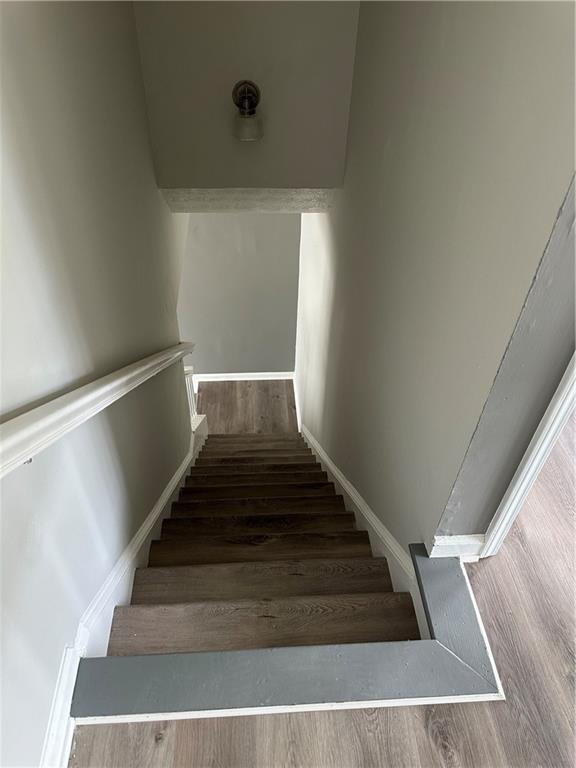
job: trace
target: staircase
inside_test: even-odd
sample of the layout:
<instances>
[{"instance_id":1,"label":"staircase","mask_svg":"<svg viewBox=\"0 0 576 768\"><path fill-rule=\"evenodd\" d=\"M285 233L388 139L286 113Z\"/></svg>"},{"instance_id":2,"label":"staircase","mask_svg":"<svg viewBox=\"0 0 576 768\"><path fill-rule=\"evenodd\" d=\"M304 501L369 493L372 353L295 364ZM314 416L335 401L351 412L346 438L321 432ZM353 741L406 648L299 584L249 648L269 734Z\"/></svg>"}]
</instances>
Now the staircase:
<instances>
[{"instance_id":1,"label":"staircase","mask_svg":"<svg viewBox=\"0 0 576 768\"><path fill-rule=\"evenodd\" d=\"M269 648L273 647L416 640L420 637L410 594L393 592L386 559L373 557L367 532L356 530L354 519L300 434L210 434L172 510L171 517L164 520L160 539L151 543L148 567L136 570L131 605L115 608L108 649L109 656Z\"/></svg>"}]
</instances>

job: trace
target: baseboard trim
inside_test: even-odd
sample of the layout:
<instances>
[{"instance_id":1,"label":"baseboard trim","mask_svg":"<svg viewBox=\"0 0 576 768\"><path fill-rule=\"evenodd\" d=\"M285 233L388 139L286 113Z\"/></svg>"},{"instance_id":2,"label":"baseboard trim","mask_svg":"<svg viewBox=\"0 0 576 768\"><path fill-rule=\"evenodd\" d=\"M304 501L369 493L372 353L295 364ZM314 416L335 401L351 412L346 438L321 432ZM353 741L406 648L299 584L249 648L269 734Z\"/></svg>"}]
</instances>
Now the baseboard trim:
<instances>
[{"instance_id":1,"label":"baseboard trim","mask_svg":"<svg viewBox=\"0 0 576 768\"><path fill-rule=\"evenodd\" d=\"M148 542L154 529L169 510L170 505L184 482L189 468L194 462L206 438L208 430L205 416L197 416L192 419L192 437L189 450L144 521L121 555L96 594L80 618L74 644L64 649L51 707L39 768L66 768L68 761L75 722L69 715L80 659L93 651L94 635L104 637L108 636L114 606L123 602L123 596L129 595L134 572L140 561L143 549Z\"/></svg>"},{"instance_id":2,"label":"baseboard trim","mask_svg":"<svg viewBox=\"0 0 576 768\"><path fill-rule=\"evenodd\" d=\"M358 515L360 519L379 541L388 554L387 557L392 557L408 578L415 580L415 573L410 556L376 515L355 487L333 461L306 426L301 425L302 434L320 461L324 466L330 478L345 498L348 507Z\"/></svg>"},{"instance_id":3,"label":"baseboard trim","mask_svg":"<svg viewBox=\"0 0 576 768\"><path fill-rule=\"evenodd\" d=\"M215 373L193 374L193 381L194 391L198 393L198 384L201 382L240 381L284 380L294 380L294 371L289 372L258 372L224 373Z\"/></svg>"},{"instance_id":4,"label":"baseboard trim","mask_svg":"<svg viewBox=\"0 0 576 768\"><path fill-rule=\"evenodd\" d=\"M440 535L434 536L433 540L426 543L426 547L429 557L459 557L462 561L471 562L477 561L483 552L485 544L485 536L482 534L476 535L473 534L469 535Z\"/></svg>"}]
</instances>

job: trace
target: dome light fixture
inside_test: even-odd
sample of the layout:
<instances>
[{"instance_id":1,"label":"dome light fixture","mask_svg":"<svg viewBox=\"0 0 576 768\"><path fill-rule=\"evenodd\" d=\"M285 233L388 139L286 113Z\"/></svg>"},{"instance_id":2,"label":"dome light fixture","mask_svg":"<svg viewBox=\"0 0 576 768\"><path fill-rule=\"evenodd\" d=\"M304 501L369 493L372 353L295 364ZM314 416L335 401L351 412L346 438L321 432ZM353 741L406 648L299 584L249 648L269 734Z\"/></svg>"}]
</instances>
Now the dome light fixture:
<instances>
[{"instance_id":1,"label":"dome light fixture","mask_svg":"<svg viewBox=\"0 0 576 768\"><path fill-rule=\"evenodd\" d=\"M262 138L263 134L261 119L256 115L256 109L260 101L260 91L258 87L254 82L247 80L240 80L234 87L232 93L232 98L234 103L238 109L235 119L234 128L234 133L237 139L245 142L256 141Z\"/></svg>"}]
</instances>

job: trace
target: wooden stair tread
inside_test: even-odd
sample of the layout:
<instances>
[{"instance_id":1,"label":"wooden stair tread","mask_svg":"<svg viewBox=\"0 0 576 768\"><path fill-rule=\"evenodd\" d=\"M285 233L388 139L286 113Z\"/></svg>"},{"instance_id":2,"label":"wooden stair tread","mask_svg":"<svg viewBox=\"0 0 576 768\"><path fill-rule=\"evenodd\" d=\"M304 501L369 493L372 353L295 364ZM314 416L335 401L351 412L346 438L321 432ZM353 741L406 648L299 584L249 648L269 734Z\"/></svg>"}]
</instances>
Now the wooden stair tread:
<instances>
[{"instance_id":1,"label":"wooden stair tread","mask_svg":"<svg viewBox=\"0 0 576 768\"><path fill-rule=\"evenodd\" d=\"M194 474L187 477L185 483L187 488L196 487L230 485L262 485L284 483L311 482L326 482L328 478L326 472L319 469L314 469L310 471L250 474L244 473L235 474L231 473L224 475L204 475Z\"/></svg>"},{"instance_id":2,"label":"wooden stair tread","mask_svg":"<svg viewBox=\"0 0 576 768\"><path fill-rule=\"evenodd\" d=\"M181 489L180 499L190 499L194 500L258 498L302 496L325 496L335 493L333 484L329 482L301 482L295 481L294 483L241 485L227 486L185 487Z\"/></svg>"},{"instance_id":3,"label":"wooden stair tread","mask_svg":"<svg viewBox=\"0 0 576 768\"><path fill-rule=\"evenodd\" d=\"M285 455L300 456L305 455L314 456L309 448L305 447L285 446L273 448L265 448L254 446L244 446L240 447L230 446L213 447L202 448L199 455L201 458L236 457L253 457L264 456L271 457L279 455Z\"/></svg>"},{"instance_id":4,"label":"wooden stair tread","mask_svg":"<svg viewBox=\"0 0 576 768\"><path fill-rule=\"evenodd\" d=\"M287 440L304 439L300 432L255 432L251 433L247 432L231 433L209 433L207 439L212 440L232 440L236 439L247 440L272 439Z\"/></svg>"},{"instance_id":5,"label":"wooden stair tread","mask_svg":"<svg viewBox=\"0 0 576 768\"><path fill-rule=\"evenodd\" d=\"M225 650L318 644L391 641L418 639L418 629L411 598L408 593L384 593L299 596L259 600L219 601L165 605L140 605L117 607L113 619L108 654L117 655Z\"/></svg>"},{"instance_id":6,"label":"wooden stair tread","mask_svg":"<svg viewBox=\"0 0 576 768\"><path fill-rule=\"evenodd\" d=\"M387 560L383 558L351 558L347 559L321 559L228 563L188 566L141 568L136 570L132 595L132 604L165 604L212 600L254 599L315 594L319 595L344 593L348 594L393 591Z\"/></svg>"},{"instance_id":7,"label":"wooden stair tread","mask_svg":"<svg viewBox=\"0 0 576 768\"><path fill-rule=\"evenodd\" d=\"M317 463L317 459L312 453L308 454L294 454L286 451L282 453L256 455L216 456L209 456L203 457L201 454L196 460L195 467L214 466L222 466L242 464L265 465L280 462L284 464L293 463L308 463L313 464Z\"/></svg>"},{"instance_id":8,"label":"wooden stair tread","mask_svg":"<svg viewBox=\"0 0 576 768\"><path fill-rule=\"evenodd\" d=\"M227 517L216 517L212 515L205 516L168 518L164 519L162 526L162 539L174 539L199 535L234 535L268 533L286 533L331 532L351 530L355 530L355 519L353 513L343 514L323 513L316 513L285 515L231 515Z\"/></svg>"},{"instance_id":9,"label":"wooden stair tread","mask_svg":"<svg viewBox=\"0 0 576 768\"><path fill-rule=\"evenodd\" d=\"M151 542L149 561L149 566L187 565L208 563L319 558L369 557L371 552L368 534L364 531L345 531L333 533L307 533L257 534L237 536L196 536L190 539L156 540Z\"/></svg>"},{"instance_id":10,"label":"wooden stair tread","mask_svg":"<svg viewBox=\"0 0 576 768\"><path fill-rule=\"evenodd\" d=\"M199 476L206 477L210 475L217 476L227 476L230 474L249 474L263 478L268 474L309 472L322 471L322 465L317 462L297 463L270 463L214 465L197 465L192 468L188 477L195 477Z\"/></svg>"},{"instance_id":11,"label":"wooden stair tread","mask_svg":"<svg viewBox=\"0 0 576 768\"><path fill-rule=\"evenodd\" d=\"M173 503L171 513L173 517L186 517L211 515L216 516L225 516L243 514L273 514L277 515L290 514L306 514L310 512L327 511L334 513L345 513L345 507L342 495L331 495L324 496L300 497L273 497L254 499L203 500L183 499Z\"/></svg>"}]
</instances>

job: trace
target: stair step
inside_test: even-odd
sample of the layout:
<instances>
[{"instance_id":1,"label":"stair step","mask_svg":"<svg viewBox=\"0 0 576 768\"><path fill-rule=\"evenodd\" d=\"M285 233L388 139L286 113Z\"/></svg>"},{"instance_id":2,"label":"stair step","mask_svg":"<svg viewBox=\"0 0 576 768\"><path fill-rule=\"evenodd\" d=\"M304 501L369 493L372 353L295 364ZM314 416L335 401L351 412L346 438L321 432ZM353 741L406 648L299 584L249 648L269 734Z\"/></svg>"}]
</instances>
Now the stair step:
<instances>
[{"instance_id":1,"label":"stair step","mask_svg":"<svg viewBox=\"0 0 576 768\"><path fill-rule=\"evenodd\" d=\"M232 562L322 558L370 557L371 551L368 535L365 531L346 531L333 533L309 533L257 534L237 536L198 536L190 539L156 540L151 542L149 558L149 566L169 566Z\"/></svg>"},{"instance_id":2,"label":"stair step","mask_svg":"<svg viewBox=\"0 0 576 768\"><path fill-rule=\"evenodd\" d=\"M232 437L225 439L216 439L208 437L203 446L212 448L234 446L245 447L256 447L260 448L271 447L288 447L292 446L308 448L307 443L300 437L283 438L265 437L252 438Z\"/></svg>"},{"instance_id":3,"label":"stair step","mask_svg":"<svg viewBox=\"0 0 576 768\"><path fill-rule=\"evenodd\" d=\"M280 515L246 515L222 517L209 516L184 518L185 517L167 518L162 523L162 539L171 539L201 535L236 535L270 533L284 533L329 532L355 530L355 519L352 513L341 514L326 513L310 513L308 514Z\"/></svg>"},{"instance_id":4,"label":"stair step","mask_svg":"<svg viewBox=\"0 0 576 768\"><path fill-rule=\"evenodd\" d=\"M199 455L200 457L205 458L240 457L256 457L260 456L273 457L288 454L294 456L298 456L313 455L310 449L306 447L285 446L281 447L264 448L255 446L243 446L241 447L229 446L217 447L203 447Z\"/></svg>"},{"instance_id":5,"label":"stair step","mask_svg":"<svg viewBox=\"0 0 576 768\"><path fill-rule=\"evenodd\" d=\"M287 646L411 640L420 638L410 593L386 593L321 595L289 597L263 600L215 601L187 604L122 606L115 609L107 655L129 655L220 650L233 650Z\"/></svg>"},{"instance_id":6,"label":"stair step","mask_svg":"<svg viewBox=\"0 0 576 768\"><path fill-rule=\"evenodd\" d=\"M393 591L387 561L383 558L352 558L348 559L317 559L218 564L212 565L183 566L168 568L141 568L136 570L132 596L132 604L166 604L213 600L257 599L315 594L320 595L344 593L348 594Z\"/></svg>"},{"instance_id":7,"label":"stair step","mask_svg":"<svg viewBox=\"0 0 576 768\"><path fill-rule=\"evenodd\" d=\"M329 482L296 482L292 483L247 485L221 486L210 486L198 488L183 487L180 492L180 500L242 499L257 498L285 497L296 496L300 497L309 496L326 496L335 493L333 484Z\"/></svg>"},{"instance_id":8,"label":"stair step","mask_svg":"<svg viewBox=\"0 0 576 768\"><path fill-rule=\"evenodd\" d=\"M186 478L186 487L195 487L231 485L260 485L301 482L318 482L327 481L327 473L319 468L308 471L268 473L227 473L223 475L216 475L212 474L204 475L196 473Z\"/></svg>"},{"instance_id":9,"label":"stair step","mask_svg":"<svg viewBox=\"0 0 576 768\"><path fill-rule=\"evenodd\" d=\"M322 471L322 467L320 463L316 462L309 462L305 463L273 463L265 464L261 463L253 464L227 464L205 465L193 466L188 477L205 476L211 475L218 476L226 476L232 474L252 474L264 478L267 474L282 473L307 472Z\"/></svg>"},{"instance_id":10,"label":"stair step","mask_svg":"<svg viewBox=\"0 0 576 768\"><path fill-rule=\"evenodd\" d=\"M258 466L278 463L287 464L291 463L298 464L308 463L313 465L318 461L313 454L292 454L288 451L280 454L275 453L270 455L266 454L256 456L252 455L248 456L243 455L233 456L209 456L203 457L199 455L195 463L195 467L214 466L225 466L241 464L254 465Z\"/></svg>"},{"instance_id":11,"label":"stair step","mask_svg":"<svg viewBox=\"0 0 576 768\"><path fill-rule=\"evenodd\" d=\"M204 500L200 501L184 500L173 503L171 513L172 517L188 517L209 515L226 517L241 514L272 514L276 515L293 514L305 514L322 511L336 513L346 512L343 497L332 493L326 496L302 497L276 497L256 499Z\"/></svg>"},{"instance_id":12,"label":"stair step","mask_svg":"<svg viewBox=\"0 0 576 768\"><path fill-rule=\"evenodd\" d=\"M241 433L209 433L207 439L215 441L218 440L255 440L255 441L264 439L279 440L288 440L303 439L302 435L298 432L285 432L253 433L243 432Z\"/></svg>"}]
</instances>

